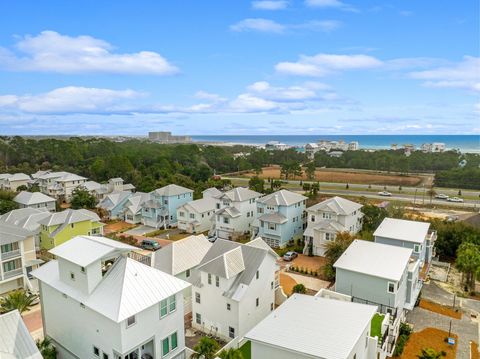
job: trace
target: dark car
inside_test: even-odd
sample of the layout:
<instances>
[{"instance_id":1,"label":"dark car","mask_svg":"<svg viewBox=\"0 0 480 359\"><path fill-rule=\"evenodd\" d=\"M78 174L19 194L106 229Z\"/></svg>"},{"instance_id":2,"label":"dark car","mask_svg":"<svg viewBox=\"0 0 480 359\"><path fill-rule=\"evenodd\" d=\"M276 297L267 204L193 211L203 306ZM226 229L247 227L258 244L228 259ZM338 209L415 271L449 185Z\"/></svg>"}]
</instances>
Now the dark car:
<instances>
[{"instance_id":1,"label":"dark car","mask_svg":"<svg viewBox=\"0 0 480 359\"><path fill-rule=\"evenodd\" d=\"M160 244L157 242L153 240L146 240L148 239L141 241L141 248L143 249L155 251L161 248Z\"/></svg>"}]
</instances>

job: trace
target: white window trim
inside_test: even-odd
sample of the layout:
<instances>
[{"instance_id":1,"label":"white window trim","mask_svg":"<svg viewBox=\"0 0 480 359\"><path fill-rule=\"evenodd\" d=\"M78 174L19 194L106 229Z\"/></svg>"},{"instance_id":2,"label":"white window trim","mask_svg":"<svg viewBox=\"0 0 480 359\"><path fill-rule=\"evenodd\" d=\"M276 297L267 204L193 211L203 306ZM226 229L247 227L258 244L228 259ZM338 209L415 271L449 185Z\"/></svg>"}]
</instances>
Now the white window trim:
<instances>
[{"instance_id":1,"label":"white window trim","mask_svg":"<svg viewBox=\"0 0 480 359\"><path fill-rule=\"evenodd\" d=\"M396 283L394 282L389 282L391 281L387 282L387 292L390 294L395 294L396 292ZM394 285L393 286L393 291L394 292L390 291L390 284Z\"/></svg>"},{"instance_id":2,"label":"white window trim","mask_svg":"<svg viewBox=\"0 0 480 359\"><path fill-rule=\"evenodd\" d=\"M131 316L126 319L126 328L129 328L133 326L137 323L136 320L136 316L134 315ZM132 324L128 324L129 319L132 318L133 316L134 322Z\"/></svg>"}]
</instances>

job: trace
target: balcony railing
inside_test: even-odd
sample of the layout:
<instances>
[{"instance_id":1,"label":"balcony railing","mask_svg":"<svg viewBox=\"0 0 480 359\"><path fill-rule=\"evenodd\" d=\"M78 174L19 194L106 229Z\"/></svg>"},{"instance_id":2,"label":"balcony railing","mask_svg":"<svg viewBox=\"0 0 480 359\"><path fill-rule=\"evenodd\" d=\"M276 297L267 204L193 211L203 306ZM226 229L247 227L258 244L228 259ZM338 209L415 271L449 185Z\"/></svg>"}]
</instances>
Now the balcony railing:
<instances>
[{"instance_id":1,"label":"balcony railing","mask_svg":"<svg viewBox=\"0 0 480 359\"><path fill-rule=\"evenodd\" d=\"M22 268L18 268L10 271L4 272L3 277L4 280L21 275L23 274L23 270Z\"/></svg>"},{"instance_id":2,"label":"balcony railing","mask_svg":"<svg viewBox=\"0 0 480 359\"><path fill-rule=\"evenodd\" d=\"M1 259L4 260L12 258L21 256L20 250L18 249L16 250L15 250L7 252L2 252L1 255Z\"/></svg>"}]
</instances>

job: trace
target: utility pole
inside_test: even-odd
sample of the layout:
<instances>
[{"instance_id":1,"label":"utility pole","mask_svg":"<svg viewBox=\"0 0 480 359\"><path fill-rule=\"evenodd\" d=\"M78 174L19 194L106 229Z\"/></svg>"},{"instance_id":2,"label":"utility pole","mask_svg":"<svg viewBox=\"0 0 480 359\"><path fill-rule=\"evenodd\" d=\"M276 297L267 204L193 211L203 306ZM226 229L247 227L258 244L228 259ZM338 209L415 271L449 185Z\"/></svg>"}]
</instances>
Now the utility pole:
<instances>
[{"instance_id":1,"label":"utility pole","mask_svg":"<svg viewBox=\"0 0 480 359\"><path fill-rule=\"evenodd\" d=\"M414 206L416 203L416 198L417 192L417 188L415 189L414 200Z\"/></svg>"}]
</instances>

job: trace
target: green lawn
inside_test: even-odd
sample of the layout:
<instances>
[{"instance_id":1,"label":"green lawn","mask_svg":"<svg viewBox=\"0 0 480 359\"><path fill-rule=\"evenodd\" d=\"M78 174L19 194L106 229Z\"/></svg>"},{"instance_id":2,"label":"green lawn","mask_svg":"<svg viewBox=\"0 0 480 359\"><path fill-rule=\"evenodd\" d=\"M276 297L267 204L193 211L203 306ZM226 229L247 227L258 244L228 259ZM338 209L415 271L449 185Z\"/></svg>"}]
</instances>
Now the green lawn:
<instances>
[{"instance_id":1,"label":"green lawn","mask_svg":"<svg viewBox=\"0 0 480 359\"><path fill-rule=\"evenodd\" d=\"M371 324L371 334L370 332L371 337L379 336L378 337L380 340L381 336L381 325L384 318L384 315L376 313L372 319Z\"/></svg>"},{"instance_id":2,"label":"green lawn","mask_svg":"<svg viewBox=\"0 0 480 359\"><path fill-rule=\"evenodd\" d=\"M239 348L243 356L243 359L251 359L251 343L252 342L248 341L245 343Z\"/></svg>"}]
</instances>

